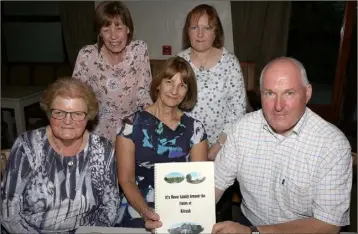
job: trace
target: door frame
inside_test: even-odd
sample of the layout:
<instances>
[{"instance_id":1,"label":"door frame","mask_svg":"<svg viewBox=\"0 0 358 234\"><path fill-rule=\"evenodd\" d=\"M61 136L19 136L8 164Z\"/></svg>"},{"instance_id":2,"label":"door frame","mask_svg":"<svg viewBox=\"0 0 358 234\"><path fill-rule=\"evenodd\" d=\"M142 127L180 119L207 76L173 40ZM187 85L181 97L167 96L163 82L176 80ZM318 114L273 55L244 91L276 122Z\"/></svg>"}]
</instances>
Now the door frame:
<instances>
[{"instance_id":1,"label":"door frame","mask_svg":"<svg viewBox=\"0 0 358 234\"><path fill-rule=\"evenodd\" d=\"M349 55L352 36L352 31L354 24L354 20L357 16L357 1L347 1L345 5L344 16L343 20L341 37L338 56L335 77L333 84L332 97L330 104L308 104L308 107L321 116L321 117L334 124L338 124L340 116L342 106L343 98L343 91Z\"/></svg>"}]
</instances>

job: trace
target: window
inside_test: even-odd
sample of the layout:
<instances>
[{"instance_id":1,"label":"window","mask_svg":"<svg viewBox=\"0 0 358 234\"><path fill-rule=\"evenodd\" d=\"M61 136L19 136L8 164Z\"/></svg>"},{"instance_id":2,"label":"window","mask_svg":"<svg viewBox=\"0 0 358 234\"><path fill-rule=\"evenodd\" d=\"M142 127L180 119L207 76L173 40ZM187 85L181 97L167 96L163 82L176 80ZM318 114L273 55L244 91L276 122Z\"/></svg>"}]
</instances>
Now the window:
<instances>
[{"instance_id":1,"label":"window","mask_svg":"<svg viewBox=\"0 0 358 234\"><path fill-rule=\"evenodd\" d=\"M62 33L59 10L56 2L19 2L15 1L11 2L1 2L2 6L2 48L6 51L2 53L3 61L12 62L62 62L66 60L66 55Z\"/></svg>"}]
</instances>

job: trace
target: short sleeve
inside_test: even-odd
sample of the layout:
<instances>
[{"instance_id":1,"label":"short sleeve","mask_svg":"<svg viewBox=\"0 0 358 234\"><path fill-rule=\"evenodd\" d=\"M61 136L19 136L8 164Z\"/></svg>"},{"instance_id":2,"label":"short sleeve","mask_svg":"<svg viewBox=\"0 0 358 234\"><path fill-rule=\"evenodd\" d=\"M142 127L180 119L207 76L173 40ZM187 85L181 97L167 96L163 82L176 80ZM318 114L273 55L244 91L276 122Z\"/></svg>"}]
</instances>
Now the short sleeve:
<instances>
[{"instance_id":1,"label":"short sleeve","mask_svg":"<svg viewBox=\"0 0 358 234\"><path fill-rule=\"evenodd\" d=\"M123 124L117 131L117 135L120 136L130 139L133 141L134 139L133 132L135 124L138 120L140 117L140 112L144 111L143 110L141 107L140 110L136 112L132 115L128 117L123 120Z\"/></svg>"},{"instance_id":2,"label":"short sleeve","mask_svg":"<svg viewBox=\"0 0 358 234\"><path fill-rule=\"evenodd\" d=\"M193 135L191 141L192 145L198 144L207 139L207 135L203 124L199 121L198 120L194 120L193 125Z\"/></svg>"},{"instance_id":3,"label":"short sleeve","mask_svg":"<svg viewBox=\"0 0 358 234\"><path fill-rule=\"evenodd\" d=\"M333 142L331 148L324 158L324 162L320 163L320 167L316 172L316 180L318 181L315 186L314 192L313 213L314 217L322 221L338 226L344 226L349 224L349 211L352 183L352 164L351 149L347 147L335 147Z\"/></svg>"},{"instance_id":4,"label":"short sleeve","mask_svg":"<svg viewBox=\"0 0 358 234\"><path fill-rule=\"evenodd\" d=\"M133 136L133 124L129 123L124 123L119 130L117 135L120 136L133 140L132 138Z\"/></svg>"}]
</instances>

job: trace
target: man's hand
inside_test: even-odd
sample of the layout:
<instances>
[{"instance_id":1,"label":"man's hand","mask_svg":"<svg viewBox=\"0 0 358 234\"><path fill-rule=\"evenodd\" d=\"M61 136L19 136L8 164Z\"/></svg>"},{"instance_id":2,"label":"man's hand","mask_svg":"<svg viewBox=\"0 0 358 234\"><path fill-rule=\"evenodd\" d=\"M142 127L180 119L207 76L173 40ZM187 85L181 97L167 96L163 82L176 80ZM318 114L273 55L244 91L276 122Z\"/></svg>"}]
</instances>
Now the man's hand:
<instances>
[{"instance_id":1,"label":"man's hand","mask_svg":"<svg viewBox=\"0 0 358 234\"><path fill-rule=\"evenodd\" d=\"M226 234L232 233L239 234L237 233L244 234L251 234L251 229L248 227L235 222L229 221L226 221L217 223L213 226L212 233L213 234L221 233Z\"/></svg>"},{"instance_id":2,"label":"man's hand","mask_svg":"<svg viewBox=\"0 0 358 234\"><path fill-rule=\"evenodd\" d=\"M145 223L145 228L153 233L155 229L161 227L162 225L162 224L159 220L160 218L158 214L153 211L152 211L145 213L145 219L144 217Z\"/></svg>"}]
</instances>

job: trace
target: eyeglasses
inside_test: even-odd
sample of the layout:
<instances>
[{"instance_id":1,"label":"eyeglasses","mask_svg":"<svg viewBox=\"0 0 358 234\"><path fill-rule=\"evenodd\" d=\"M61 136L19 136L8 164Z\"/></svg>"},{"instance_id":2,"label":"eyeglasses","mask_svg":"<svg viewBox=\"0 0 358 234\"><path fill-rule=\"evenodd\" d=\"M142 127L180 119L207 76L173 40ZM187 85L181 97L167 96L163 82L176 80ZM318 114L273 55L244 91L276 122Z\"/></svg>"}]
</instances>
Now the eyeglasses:
<instances>
[{"instance_id":1,"label":"eyeglasses","mask_svg":"<svg viewBox=\"0 0 358 234\"><path fill-rule=\"evenodd\" d=\"M189 30L194 31L199 31L208 32L213 30L213 28L209 26L200 26L196 25L198 26L189 26Z\"/></svg>"},{"instance_id":2,"label":"eyeglasses","mask_svg":"<svg viewBox=\"0 0 358 234\"><path fill-rule=\"evenodd\" d=\"M50 113L51 113L52 118L59 120L64 120L62 119L66 118L67 114L70 114L72 120L75 121L82 121L86 118L87 114L86 112L68 112L56 109L51 109Z\"/></svg>"}]
</instances>

